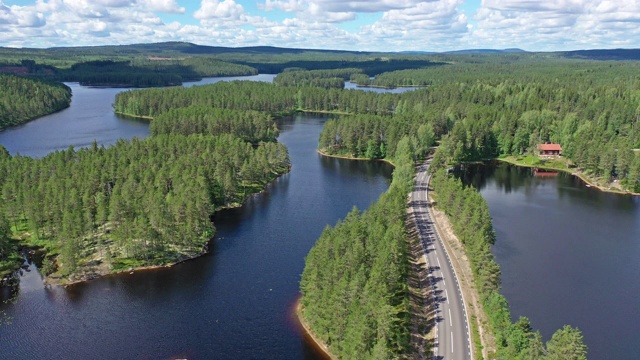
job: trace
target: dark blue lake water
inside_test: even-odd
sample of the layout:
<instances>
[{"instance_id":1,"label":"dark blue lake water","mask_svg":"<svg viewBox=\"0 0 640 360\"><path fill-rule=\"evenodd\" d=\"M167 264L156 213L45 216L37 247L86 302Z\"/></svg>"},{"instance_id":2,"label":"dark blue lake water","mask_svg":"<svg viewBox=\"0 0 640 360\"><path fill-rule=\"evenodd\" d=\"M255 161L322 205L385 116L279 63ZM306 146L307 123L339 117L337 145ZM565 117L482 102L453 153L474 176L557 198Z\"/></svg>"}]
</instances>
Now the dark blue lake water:
<instances>
[{"instance_id":1,"label":"dark blue lake water","mask_svg":"<svg viewBox=\"0 0 640 360\"><path fill-rule=\"evenodd\" d=\"M539 329L546 340L559 328L566 324L578 327L583 333L585 342L589 348L588 359L637 359L640 352L640 343L637 339L640 329L640 198L603 192L586 186L579 178L561 172L555 176L535 176L531 169L513 167L505 164L466 167L463 177L464 181L477 187L488 203L497 237L493 250L502 271L502 291L509 303L514 320L521 316L527 316L535 329Z\"/></svg>"}]
</instances>

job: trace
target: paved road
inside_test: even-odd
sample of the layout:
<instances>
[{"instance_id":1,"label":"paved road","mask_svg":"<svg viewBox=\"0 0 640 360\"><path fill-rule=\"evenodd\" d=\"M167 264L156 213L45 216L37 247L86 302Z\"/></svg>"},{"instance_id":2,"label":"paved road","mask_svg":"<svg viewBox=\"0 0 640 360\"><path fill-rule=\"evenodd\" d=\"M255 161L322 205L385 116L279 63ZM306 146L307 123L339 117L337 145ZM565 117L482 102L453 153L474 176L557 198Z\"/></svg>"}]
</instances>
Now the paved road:
<instances>
[{"instance_id":1,"label":"paved road","mask_svg":"<svg viewBox=\"0 0 640 360\"><path fill-rule=\"evenodd\" d=\"M427 172L431 160L427 160L427 162L418 168L415 187L411 195L411 202L422 248L426 255L430 281L433 289L436 312L436 337L433 351L435 359L471 359L469 328L467 321L466 311L457 278L446 251L432 221L427 202L429 176Z\"/></svg>"}]
</instances>

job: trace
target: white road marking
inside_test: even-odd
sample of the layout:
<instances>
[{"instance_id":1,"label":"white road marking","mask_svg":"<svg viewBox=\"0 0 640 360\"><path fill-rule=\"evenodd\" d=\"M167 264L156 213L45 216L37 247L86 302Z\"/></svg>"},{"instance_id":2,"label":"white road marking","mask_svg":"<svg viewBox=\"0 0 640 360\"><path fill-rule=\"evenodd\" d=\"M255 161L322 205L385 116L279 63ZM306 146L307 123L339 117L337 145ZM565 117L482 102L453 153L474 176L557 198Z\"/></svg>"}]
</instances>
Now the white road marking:
<instances>
[{"instance_id":1,"label":"white road marking","mask_svg":"<svg viewBox=\"0 0 640 360\"><path fill-rule=\"evenodd\" d=\"M449 309L449 315L450 325L452 328L452 321L451 310L449 307L448 311Z\"/></svg>"}]
</instances>

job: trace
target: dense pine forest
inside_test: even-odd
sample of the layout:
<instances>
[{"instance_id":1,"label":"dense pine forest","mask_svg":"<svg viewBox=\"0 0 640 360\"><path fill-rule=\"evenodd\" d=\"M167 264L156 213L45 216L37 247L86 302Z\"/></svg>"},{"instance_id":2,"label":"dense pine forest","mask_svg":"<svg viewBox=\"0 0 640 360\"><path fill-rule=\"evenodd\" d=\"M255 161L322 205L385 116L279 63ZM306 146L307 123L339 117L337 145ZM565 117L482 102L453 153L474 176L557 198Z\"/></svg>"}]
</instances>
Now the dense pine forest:
<instances>
[{"instance_id":1,"label":"dense pine forest","mask_svg":"<svg viewBox=\"0 0 640 360\"><path fill-rule=\"evenodd\" d=\"M0 74L0 130L10 126L16 125L38 117L58 111L69 106L71 99L71 92L70 88L62 84L32 79L27 79L12 75L6 75Z\"/></svg>"},{"instance_id":2,"label":"dense pine forest","mask_svg":"<svg viewBox=\"0 0 640 360\"><path fill-rule=\"evenodd\" d=\"M0 161L0 181L3 185L2 214L17 233L29 236L29 243L42 246L49 252L42 269L50 277L75 280L133 267L168 264L202 254L215 231L210 217L216 209L240 204L251 194L262 190L265 184L290 169L287 149L274 141L278 133L272 118L258 114L199 109L200 118L194 118L192 123L183 119L175 132L161 125L179 118L181 111L177 110L162 117L152 136L144 140L121 141L108 148L93 146L87 149L59 151L38 159L10 155L4 151ZM204 125L208 120L214 124L209 127Z\"/></svg>"},{"instance_id":3,"label":"dense pine forest","mask_svg":"<svg viewBox=\"0 0 640 360\"><path fill-rule=\"evenodd\" d=\"M180 85L185 81L200 81L203 77L257 75L257 70L244 65L234 64L207 58L164 59L144 58L131 61L117 61L105 60L76 63L68 69L60 69L52 78L62 81L78 81L81 85L98 86L151 87Z\"/></svg>"},{"instance_id":4,"label":"dense pine forest","mask_svg":"<svg viewBox=\"0 0 640 360\"><path fill-rule=\"evenodd\" d=\"M328 345L331 352L342 359L381 359L396 358L410 353L409 342L410 331L409 296L407 287L408 257L408 243L405 226L406 200L411 189L414 171L414 160L409 137L405 137L399 142L394 159L396 167L389 190L373 205L363 213L355 209L333 228L327 227L307 257L301 281L303 316L310 324L315 334Z\"/></svg>"}]
</instances>

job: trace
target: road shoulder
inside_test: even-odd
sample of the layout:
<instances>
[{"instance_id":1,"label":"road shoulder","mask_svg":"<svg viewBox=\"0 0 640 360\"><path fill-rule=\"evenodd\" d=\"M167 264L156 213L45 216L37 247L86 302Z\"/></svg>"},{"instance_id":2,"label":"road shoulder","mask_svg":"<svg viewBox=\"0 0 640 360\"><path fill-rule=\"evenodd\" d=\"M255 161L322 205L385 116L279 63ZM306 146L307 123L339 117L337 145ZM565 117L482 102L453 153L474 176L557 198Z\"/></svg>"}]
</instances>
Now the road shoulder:
<instances>
[{"instance_id":1,"label":"road shoulder","mask_svg":"<svg viewBox=\"0 0 640 360\"><path fill-rule=\"evenodd\" d=\"M411 352L406 356L411 359L431 359L435 338L436 313L432 302L433 296L433 289L428 279L428 269L425 255L421 246L417 229L414 210L413 206L408 206L406 226L408 234L408 249L409 265L410 269L407 281L409 288L410 297L411 327Z\"/></svg>"},{"instance_id":2,"label":"road shoulder","mask_svg":"<svg viewBox=\"0 0 640 360\"><path fill-rule=\"evenodd\" d=\"M481 351L482 358L488 359L489 355L496 352L496 342L492 332L486 315L482 306L480 297L474 283L471 265L464 248L462 244L455 234L452 226L445 213L436 208L437 204L434 200L432 196L429 196L427 206L439 235L450 256L451 263L458 277L459 283L467 309L468 321L474 332L477 330L478 336L481 344L477 344L476 335L472 334L473 338L471 339L472 355L475 359Z\"/></svg>"}]
</instances>

